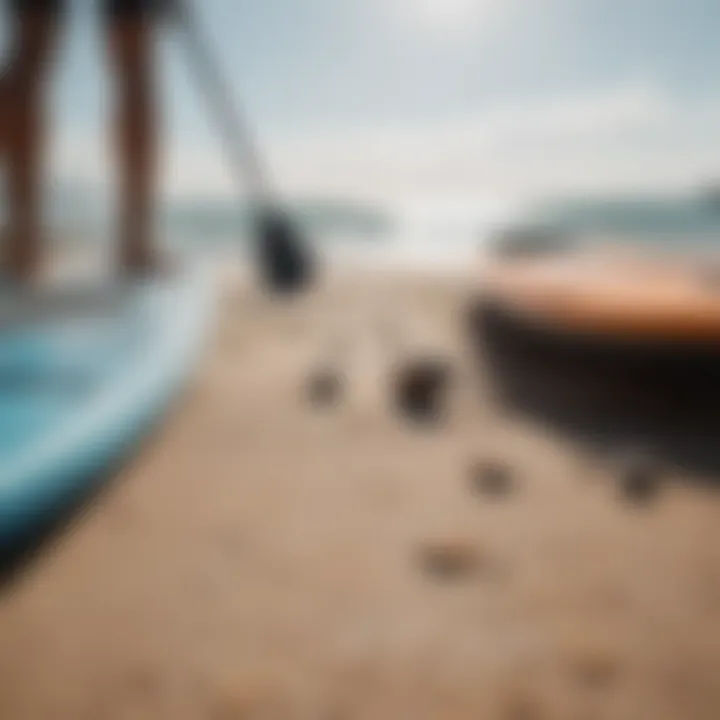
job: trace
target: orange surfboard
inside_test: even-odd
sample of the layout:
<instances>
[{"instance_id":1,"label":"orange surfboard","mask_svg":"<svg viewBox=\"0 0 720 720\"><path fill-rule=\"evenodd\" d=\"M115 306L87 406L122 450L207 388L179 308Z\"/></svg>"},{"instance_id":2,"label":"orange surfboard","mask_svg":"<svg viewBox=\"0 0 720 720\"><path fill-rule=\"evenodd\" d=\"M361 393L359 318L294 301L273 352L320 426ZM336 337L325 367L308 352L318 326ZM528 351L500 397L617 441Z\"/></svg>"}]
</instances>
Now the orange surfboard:
<instances>
[{"instance_id":1,"label":"orange surfboard","mask_svg":"<svg viewBox=\"0 0 720 720\"><path fill-rule=\"evenodd\" d=\"M580 253L493 261L483 272L481 293L484 299L531 320L551 325L563 331L600 334L621 339L639 339L678 342L720 342L720 263L715 270L707 261L626 253Z\"/></svg>"}]
</instances>

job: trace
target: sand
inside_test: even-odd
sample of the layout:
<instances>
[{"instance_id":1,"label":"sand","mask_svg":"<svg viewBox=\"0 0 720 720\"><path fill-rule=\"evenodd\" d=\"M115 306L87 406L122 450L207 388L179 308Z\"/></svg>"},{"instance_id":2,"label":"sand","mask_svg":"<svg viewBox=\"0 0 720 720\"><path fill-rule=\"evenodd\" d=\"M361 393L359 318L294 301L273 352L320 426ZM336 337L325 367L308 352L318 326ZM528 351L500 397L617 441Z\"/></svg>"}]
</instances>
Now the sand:
<instances>
[{"instance_id":1,"label":"sand","mask_svg":"<svg viewBox=\"0 0 720 720\"><path fill-rule=\"evenodd\" d=\"M499 407L466 351L461 312L474 288L468 280L394 273L337 278L303 301L290 306L269 300L242 283L229 284L215 338L196 380L161 431L82 515L17 578L0 601L0 717L7 720L308 718L314 720L462 718L477 720L718 718L720 711L720 503L713 491L674 475L654 502L639 507L622 502L613 470L565 436ZM437 424L415 426L397 412L390 393L397 369L417 354L450 359L455 367L447 411ZM338 371L340 382L308 395L307 378ZM482 473L487 463L510 467L510 477Z\"/></svg>"}]
</instances>

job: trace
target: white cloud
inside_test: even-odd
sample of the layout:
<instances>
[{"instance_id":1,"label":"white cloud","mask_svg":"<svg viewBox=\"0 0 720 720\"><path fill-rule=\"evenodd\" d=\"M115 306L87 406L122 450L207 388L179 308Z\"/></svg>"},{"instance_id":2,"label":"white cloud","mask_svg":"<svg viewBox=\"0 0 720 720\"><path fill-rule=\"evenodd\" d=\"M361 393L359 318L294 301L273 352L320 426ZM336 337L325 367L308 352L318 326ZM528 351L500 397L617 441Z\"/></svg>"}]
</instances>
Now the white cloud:
<instances>
[{"instance_id":1,"label":"white cloud","mask_svg":"<svg viewBox=\"0 0 720 720\"><path fill-rule=\"evenodd\" d=\"M640 81L627 83L617 87L560 98L505 106L491 112L484 122L490 125L499 136L527 135L534 136L583 136L612 133L630 128L640 128L652 122L660 115L665 115L670 107L669 99L650 83Z\"/></svg>"},{"instance_id":2,"label":"white cloud","mask_svg":"<svg viewBox=\"0 0 720 720\"><path fill-rule=\"evenodd\" d=\"M409 32L417 34L451 34L456 38L461 35L476 35L479 28L489 32L494 28L495 22L503 15L507 15L512 5L518 4L519 0L377 0L377 5L384 22L394 23L396 30L405 34Z\"/></svg>"},{"instance_id":3,"label":"white cloud","mask_svg":"<svg viewBox=\"0 0 720 720\"><path fill-rule=\"evenodd\" d=\"M720 143L715 141L720 123L720 101L682 103L648 81L636 80L617 86L576 95L504 104L475 116L433 123L407 123L318 128L311 132L275 134L267 138L271 163L284 188L293 193L337 193L364 197L383 196L399 197L418 194L529 193L590 189L682 185L720 170ZM219 147L212 141L195 142L185 137L172 142L164 172L166 190L174 194L228 194L234 189ZM107 155L100 151L101 143L84 135L66 138L58 162L63 171L71 176L98 177L108 173Z\"/></svg>"},{"instance_id":4,"label":"white cloud","mask_svg":"<svg viewBox=\"0 0 720 720\"><path fill-rule=\"evenodd\" d=\"M334 181L362 192L438 192L450 190L462 193L495 190L510 193L637 186L678 185L720 169L720 145L713 142L720 123L720 103L714 101L683 105L650 83L637 81L616 87L580 95L506 104L480 115L442 123L319 130L312 136L277 139L277 156L286 176L296 187L306 183L315 186Z\"/></svg>"},{"instance_id":5,"label":"white cloud","mask_svg":"<svg viewBox=\"0 0 720 720\"><path fill-rule=\"evenodd\" d=\"M503 3L496 0L404 0L398 3L397 11L407 23L407 19L416 19L424 25L437 29L439 27L464 27L469 23L486 20L501 9Z\"/></svg>"}]
</instances>

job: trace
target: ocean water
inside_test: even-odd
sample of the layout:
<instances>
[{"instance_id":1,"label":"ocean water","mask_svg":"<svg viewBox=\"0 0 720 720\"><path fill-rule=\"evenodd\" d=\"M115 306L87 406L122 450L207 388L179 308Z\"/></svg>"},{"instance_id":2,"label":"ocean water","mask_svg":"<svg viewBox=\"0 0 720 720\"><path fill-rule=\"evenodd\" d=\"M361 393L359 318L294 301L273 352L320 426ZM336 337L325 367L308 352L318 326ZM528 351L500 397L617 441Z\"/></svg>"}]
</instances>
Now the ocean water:
<instances>
[{"instance_id":1,"label":"ocean water","mask_svg":"<svg viewBox=\"0 0 720 720\"><path fill-rule=\"evenodd\" d=\"M508 206L495 198L429 197L403 201L372 204L342 200L310 199L290 203L286 208L304 234L328 260L349 266L396 266L438 268L453 268L474 262L485 241L511 217ZM166 205L159 215L159 233L170 249L178 249L185 253L212 256L247 256L252 240L252 212L250 208L223 200L191 200ZM54 218L55 233L63 242L81 247L108 243L102 239L112 237L112 214L108 211L91 216L76 207L70 215L62 209Z\"/></svg>"},{"instance_id":2,"label":"ocean water","mask_svg":"<svg viewBox=\"0 0 720 720\"><path fill-rule=\"evenodd\" d=\"M351 266L395 266L446 269L471 266L481 260L492 240L515 228L528 228L577 237L601 237L634 244L654 243L676 248L701 245L720 248L720 196L703 193L672 196L606 196L522 201L516 198L439 196L418 197L402 201L369 204L343 200L312 199L292 202L287 208L303 231L329 260ZM233 201L207 200L176 201L165 205L159 217L160 233L169 246L194 254L245 256L251 243L251 210ZM83 207L63 205L53 220L65 242L98 244L98 238L111 237L109 213L88 215L86 203Z\"/></svg>"},{"instance_id":3,"label":"ocean water","mask_svg":"<svg viewBox=\"0 0 720 720\"><path fill-rule=\"evenodd\" d=\"M482 261L495 240L518 229L540 229L540 234L600 241L609 240L641 247L648 245L681 251L686 248L720 248L720 197L708 194L679 195L675 196L612 196L552 198L532 201L497 197L424 197L400 202L372 205L316 202L293 205L294 216L307 235L318 244L327 257L349 265L396 266L448 269L472 266ZM214 245L222 248L245 247L249 236L247 218L233 226L223 214L193 213L185 214L180 234L168 223L166 235L192 248L207 248Z\"/></svg>"},{"instance_id":4,"label":"ocean water","mask_svg":"<svg viewBox=\"0 0 720 720\"><path fill-rule=\"evenodd\" d=\"M672 197L619 197L558 199L544 203L535 209L535 218L538 223L567 232L612 235L631 238L638 242L646 240L672 243L682 241L705 241L714 242L720 239L720 194L701 193L696 195Z\"/></svg>"}]
</instances>

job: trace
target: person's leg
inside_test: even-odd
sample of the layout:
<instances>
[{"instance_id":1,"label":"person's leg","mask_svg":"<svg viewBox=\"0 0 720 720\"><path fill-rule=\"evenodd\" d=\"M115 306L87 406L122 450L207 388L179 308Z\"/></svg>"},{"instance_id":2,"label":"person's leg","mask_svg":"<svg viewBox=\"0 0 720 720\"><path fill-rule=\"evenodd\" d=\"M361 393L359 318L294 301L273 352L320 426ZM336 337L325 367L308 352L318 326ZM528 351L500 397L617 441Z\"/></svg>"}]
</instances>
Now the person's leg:
<instances>
[{"instance_id":1,"label":"person's leg","mask_svg":"<svg viewBox=\"0 0 720 720\"><path fill-rule=\"evenodd\" d=\"M120 173L120 261L126 271L140 274L151 272L156 268L157 258L153 235L157 161L157 134L154 47L154 21L147 0L110 0L106 6L108 35L110 55L116 82L116 131L118 160Z\"/></svg>"},{"instance_id":2,"label":"person's leg","mask_svg":"<svg viewBox=\"0 0 720 720\"><path fill-rule=\"evenodd\" d=\"M51 55L56 40L60 2L35 0L15 0L12 4L12 44L10 62L0 84L0 145L6 163L8 221L2 248L2 272L23 280L37 271L40 259L42 161L45 148L44 137L45 114L44 101Z\"/></svg>"},{"instance_id":3,"label":"person's leg","mask_svg":"<svg viewBox=\"0 0 720 720\"><path fill-rule=\"evenodd\" d=\"M8 78L9 72L9 68L3 67L0 71L0 164L4 159L7 146L7 139L9 123L8 120L9 104L10 100L9 91L9 82Z\"/></svg>"}]
</instances>

